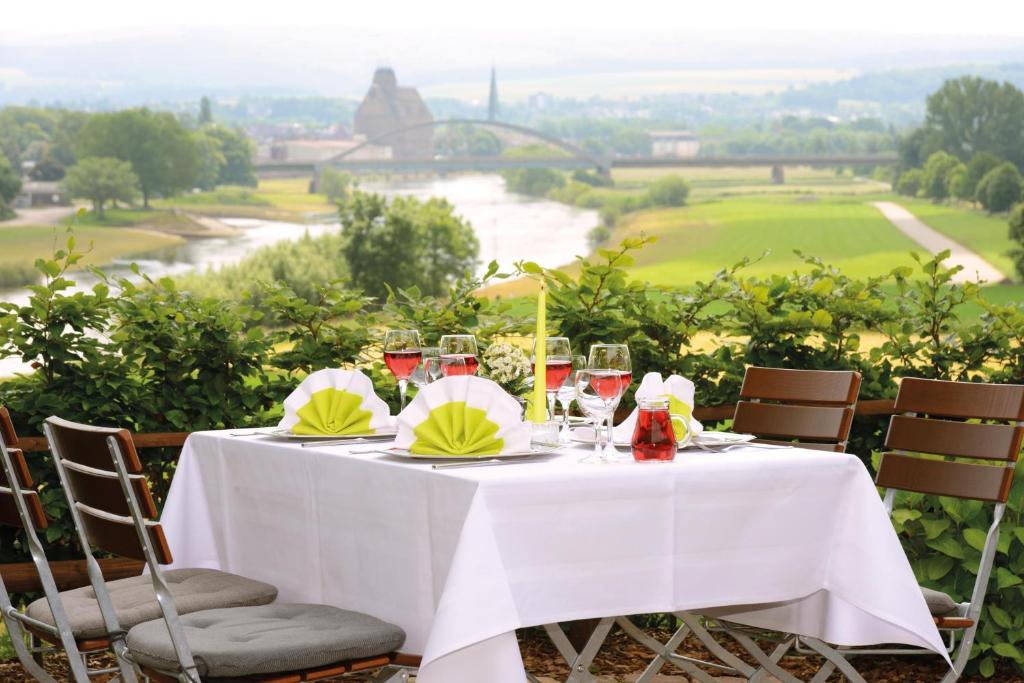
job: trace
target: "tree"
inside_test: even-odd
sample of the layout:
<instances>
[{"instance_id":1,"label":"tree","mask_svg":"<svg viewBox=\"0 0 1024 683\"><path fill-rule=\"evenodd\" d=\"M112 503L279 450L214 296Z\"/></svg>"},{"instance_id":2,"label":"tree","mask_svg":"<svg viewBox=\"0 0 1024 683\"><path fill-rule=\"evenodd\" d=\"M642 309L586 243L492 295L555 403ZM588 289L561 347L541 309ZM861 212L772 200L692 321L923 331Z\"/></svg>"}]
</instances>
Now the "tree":
<instances>
[{"instance_id":1,"label":"tree","mask_svg":"<svg viewBox=\"0 0 1024 683\"><path fill-rule=\"evenodd\" d=\"M1024 278L1024 204L1018 204L1011 213L1009 219L1009 238L1014 242L1020 246L1010 251L1009 256L1013 259L1017 271L1020 277Z\"/></svg>"},{"instance_id":2,"label":"tree","mask_svg":"<svg viewBox=\"0 0 1024 683\"><path fill-rule=\"evenodd\" d=\"M0 218L8 212L8 208L20 191L22 183L21 178L7 158L3 153L0 153Z\"/></svg>"},{"instance_id":3,"label":"tree","mask_svg":"<svg viewBox=\"0 0 1024 683\"><path fill-rule=\"evenodd\" d=\"M226 161L223 153L221 141L208 133L208 129L201 129L194 132L192 136L196 148L199 161L196 186L204 190L211 190L216 187Z\"/></svg>"},{"instance_id":4,"label":"tree","mask_svg":"<svg viewBox=\"0 0 1024 683\"><path fill-rule=\"evenodd\" d=\"M506 186L509 191L534 196L545 196L552 190L563 187L566 183L564 175L555 169L545 168L522 168L504 171L502 175L506 182Z\"/></svg>"},{"instance_id":5,"label":"tree","mask_svg":"<svg viewBox=\"0 0 1024 683\"><path fill-rule=\"evenodd\" d=\"M436 296L444 293L453 278L474 267L480 247L470 225L454 214L452 207L445 200L435 199L423 202L411 197L398 197L390 203L381 195L357 192L340 207L343 241L342 254L347 262L352 283L369 295L382 299L387 296L389 287L396 289L419 288L421 294Z\"/></svg>"},{"instance_id":6,"label":"tree","mask_svg":"<svg viewBox=\"0 0 1024 683\"><path fill-rule=\"evenodd\" d=\"M1022 192L1022 176L1013 163L1005 162L991 170L982 178L978 185L977 192L977 198L984 208L991 212L1000 212L1009 210L1014 204L1021 200Z\"/></svg>"},{"instance_id":7,"label":"tree","mask_svg":"<svg viewBox=\"0 0 1024 683\"><path fill-rule=\"evenodd\" d=\"M203 96L200 101L200 108L198 120L198 125L203 126L208 125L213 123L212 106L210 99L206 96Z\"/></svg>"},{"instance_id":8,"label":"tree","mask_svg":"<svg viewBox=\"0 0 1024 683\"><path fill-rule=\"evenodd\" d=\"M950 186L953 178L953 174L961 164L957 158L943 151L937 151L930 155L924 165L921 192L924 196L937 200L946 199L950 194Z\"/></svg>"},{"instance_id":9,"label":"tree","mask_svg":"<svg viewBox=\"0 0 1024 683\"><path fill-rule=\"evenodd\" d=\"M1000 159L994 155L986 152L982 152L974 155L966 166L964 172L957 175L954 179L952 190L953 195L962 200L969 201L976 201L977 187L984 175L1001 163Z\"/></svg>"},{"instance_id":10,"label":"tree","mask_svg":"<svg viewBox=\"0 0 1024 683\"><path fill-rule=\"evenodd\" d=\"M347 173L339 171L333 168L324 168L320 174L317 186L318 193L324 195L332 202L338 202L347 198L352 182L351 176Z\"/></svg>"},{"instance_id":11,"label":"tree","mask_svg":"<svg viewBox=\"0 0 1024 683\"><path fill-rule=\"evenodd\" d=\"M200 171L200 157L191 133L170 113L155 113L144 108L92 115L78 133L76 152L79 157L112 157L129 162L139 182L144 204L148 209L150 198L155 195L172 195L194 187Z\"/></svg>"},{"instance_id":12,"label":"tree","mask_svg":"<svg viewBox=\"0 0 1024 683\"><path fill-rule=\"evenodd\" d=\"M652 206L676 207L685 205L690 188L683 178L675 174L670 174L658 179L651 183L647 191L648 198Z\"/></svg>"},{"instance_id":13,"label":"tree","mask_svg":"<svg viewBox=\"0 0 1024 683\"><path fill-rule=\"evenodd\" d=\"M928 97L925 130L933 135L942 149L966 162L976 153L985 152L996 154L1012 162L1019 168L1024 168L1024 93L1008 82L999 83L970 75L958 79L946 81L940 89Z\"/></svg>"},{"instance_id":14,"label":"tree","mask_svg":"<svg viewBox=\"0 0 1024 683\"><path fill-rule=\"evenodd\" d=\"M128 162L108 157L89 157L83 159L67 170L64 182L64 186L69 195L75 198L84 198L92 201L96 217L102 220L104 216L104 204L110 200L131 201L137 196L139 180Z\"/></svg>"},{"instance_id":15,"label":"tree","mask_svg":"<svg viewBox=\"0 0 1024 683\"><path fill-rule=\"evenodd\" d=\"M914 197L918 195L922 186L924 174L921 169L911 169L901 174L897 180L895 187L896 192L901 195Z\"/></svg>"},{"instance_id":16,"label":"tree","mask_svg":"<svg viewBox=\"0 0 1024 683\"><path fill-rule=\"evenodd\" d=\"M205 134L219 140L223 161L217 180L217 184L223 184L247 186L253 187L257 186L257 179L253 163L253 155L254 151L252 143L244 132L219 125L212 125L204 128Z\"/></svg>"}]
</instances>

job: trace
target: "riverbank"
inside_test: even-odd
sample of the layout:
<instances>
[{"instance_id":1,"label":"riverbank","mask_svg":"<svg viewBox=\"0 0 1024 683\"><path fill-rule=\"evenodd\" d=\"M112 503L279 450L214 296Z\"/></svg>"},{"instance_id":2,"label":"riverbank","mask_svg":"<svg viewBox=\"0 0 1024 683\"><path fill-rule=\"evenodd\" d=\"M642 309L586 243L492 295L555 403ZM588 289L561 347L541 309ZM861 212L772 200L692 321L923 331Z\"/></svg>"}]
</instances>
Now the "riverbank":
<instances>
[{"instance_id":1,"label":"riverbank","mask_svg":"<svg viewBox=\"0 0 1024 683\"><path fill-rule=\"evenodd\" d=\"M154 207L177 210L193 215L214 218L246 218L263 220L293 222L320 222L337 214L336 206L325 196L309 192L310 178L274 178L260 179L257 188L233 186L221 187L209 192L198 192L154 201Z\"/></svg>"},{"instance_id":2,"label":"riverbank","mask_svg":"<svg viewBox=\"0 0 1024 683\"><path fill-rule=\"evenodd\" d=\"M63 246L67 238L66 228L52 226L0 226L0 288L4 289L24 286L36 282L40 274L34 267L35 260L52 258L54 250ZM80 270L89 266L103 266L116 259L138 254L184 245L186 241L182 236L142 229L80 225L74 228L74 234L80 249L89 248L88 254L75 268Z\"/></svg>"}]
</instances>

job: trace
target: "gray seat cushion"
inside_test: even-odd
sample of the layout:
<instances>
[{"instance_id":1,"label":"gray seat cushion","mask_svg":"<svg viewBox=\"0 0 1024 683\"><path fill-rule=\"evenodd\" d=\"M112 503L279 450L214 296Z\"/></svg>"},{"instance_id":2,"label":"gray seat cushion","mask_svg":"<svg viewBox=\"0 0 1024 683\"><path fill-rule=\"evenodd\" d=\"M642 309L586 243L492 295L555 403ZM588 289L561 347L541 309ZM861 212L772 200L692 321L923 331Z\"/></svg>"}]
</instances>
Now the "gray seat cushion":
<instances>
[{"instance_id":1,"label":"gray seat cushion","mask_svg":"<svg viewBox=\"0 0 1024 683\"><path fill-rule=\"evenodd\" d=\"M929 609L930 613L934 616L950 616L956 614L959 606L949 595L943 592L929 588L921 587L921 590Z\"/></svg>"},{"instance_id":2,"label":"gray seat cushion","mask_svg":"<svg viewBox=\"0 0 1024 683\"><path fill-rule=\"evenodd\" d=\"M228 573L210 569L175 569L163 573L180 615L207 609L265 605L276 600L277 588L269 584ZM135 625L162 617L149 574L105 583L122 628L127 630ZM106 632L92 585L60 593L75 639L104 637ZM48 603L43 597L29 605L26 615L51 625L55 625Z\"/></svg>"},{"instance_id":3,"label":"gray seat cushion","mask_svg":"<svg viewBox=\"0 0 1024 683\"><path fill-rule=\"evenodd\" d=\"M287 604L272 604L258 607L210 610L183 616L181 622L199 672L202 677L227 678L312 669L344 661L382 655L394 651L404 643L406 633L400 628L368 615L323 605ZM128 633L127 642L132 654L141 665L166 671L177 670L179 666L164 620L160 619L135 626Z\"/></svg>"}]
</instances>

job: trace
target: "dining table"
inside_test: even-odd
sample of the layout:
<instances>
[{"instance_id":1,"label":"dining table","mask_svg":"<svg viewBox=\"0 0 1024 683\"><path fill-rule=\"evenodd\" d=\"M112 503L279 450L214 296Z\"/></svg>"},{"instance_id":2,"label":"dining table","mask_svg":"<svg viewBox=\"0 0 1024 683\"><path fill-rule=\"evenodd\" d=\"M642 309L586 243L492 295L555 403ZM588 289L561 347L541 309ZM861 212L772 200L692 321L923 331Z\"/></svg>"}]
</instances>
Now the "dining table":
<instances>
[{"instance_id":1,"label":"dining table","mask_svg":"<svg viewBox=\"0 0 1024 683\"><path fill-rule=\"evenodd\" d=\"M364 612L403 627L407 636L401 652L421 656L417 683L523 683L526 677L515 630L582 619L669 612L713 613L716 619L853 646L900 642L945 655L945 648L869 472L856 455L790 447L768 448L749 443L711 451L685 449L672 462L636 463L627 450L613 463L581 463L591 447L579 444L534 457L459 467L435 467L440 461L386 453L387 443L305 445L261 432L208 431L191 434L184 446L161 516L174 560L172 567L207 567L236 573L276 585L282 601L320 603Z\"/></svg>"}]
</instances>

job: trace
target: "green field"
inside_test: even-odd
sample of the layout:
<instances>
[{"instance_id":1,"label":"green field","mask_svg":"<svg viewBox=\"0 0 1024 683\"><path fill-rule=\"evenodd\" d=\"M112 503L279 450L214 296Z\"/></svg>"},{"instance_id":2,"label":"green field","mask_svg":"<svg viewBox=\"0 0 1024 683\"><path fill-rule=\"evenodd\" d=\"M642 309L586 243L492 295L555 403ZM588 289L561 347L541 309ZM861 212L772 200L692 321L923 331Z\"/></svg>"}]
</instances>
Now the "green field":
<instances>
[{"instance_id":1,"label":"green field","mask_svg":"<svg viewBox=\"0 0 1024 683\"><path fill-rule=\"evenodd\" d=\"M1010 278L1019 280L1012 261L1006 253L1015 246L1008 237L1008 223L1005 215L992 215L980 209L931 203L925 200L899 197L896 201L910 211L926 224L978 253Z\"/></svg>"},{"instance_id":2,"label":"green field","mask_svg":"<svg viewBox=\"0 0 1024 683\"><path fill-rule=\"evenodd\" d=\"M175 208L199 214L216 217L240 217L273 220L299 221L335 213L335 206L323 195L309 193L310 178L282 178L278 179L260 179L257 188L228 186L218 188L214 191L193 193L154 202L154 206L165 208Z\"/></svg>"},{"instance_id":3,"label":"green field","mask_svg":"<svg viewBox=\"0 0 1024 683\"><path fill-rule=\"evenodd\" d=\"M761 196L702 202L687 207L639 212L625 218L612 241L642 233L659 237L658 243L638 255L634 276L661 285L683 285L711 277L716 271L745 257L757 258L767 251L771 253L746 270L753 275L786 272L805 267L793 250L822 258L852 276L861 277L883 273L894 267L911 263L910 252L920 250L915 243L901 234L875 209L858 198L842 196L805 197Z\"/></svg>"},{"instance_id":4,"label":"green field","mask_svg":"<svg viewBox=\"0 0 1024 683\"><path fill-rule=\"evenodd\" d=\"M720 197L761 194L782 195L796 195L809 193L824 194L862 194L888 191L889 184L854 176L848 169L838 176L834 169L821 169L802 166L798 167L785 167L785 184L778 185L771 183L771 171L769 167L724 167L637 168L617 169L612 172L617 189L637 191L655 179L668 175L680 175L691 187L691 197L696 200Z\"/></svg>"}]
</instances>

